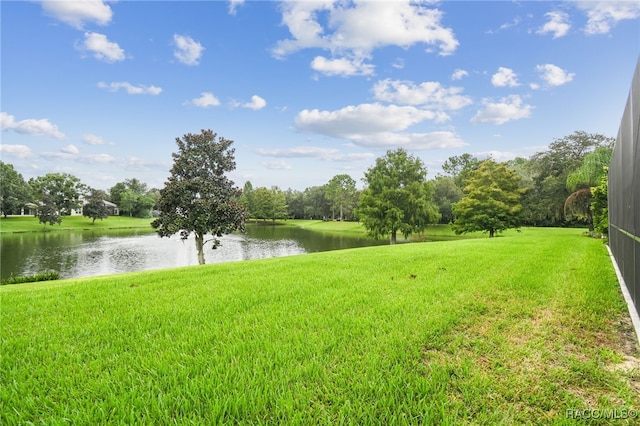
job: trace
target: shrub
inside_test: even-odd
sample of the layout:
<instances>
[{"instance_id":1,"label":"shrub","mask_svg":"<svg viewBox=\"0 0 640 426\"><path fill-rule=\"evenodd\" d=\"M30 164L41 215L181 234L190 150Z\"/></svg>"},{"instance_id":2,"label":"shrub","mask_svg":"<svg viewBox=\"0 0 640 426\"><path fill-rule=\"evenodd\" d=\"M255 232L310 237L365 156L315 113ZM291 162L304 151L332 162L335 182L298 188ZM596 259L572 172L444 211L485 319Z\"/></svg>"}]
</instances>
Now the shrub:
<instances>
[{"instance_id":1,"label":"shrub","mask_svg":"<svg viewBox=\"0 0 640 426\"><path fill-rule=\"evenodd\" d=\"M4 279L0 281L0 285L17 284L31 282L54 280L60 279L60 274L55 271L49 271L31 275L12 275L8 278Z\"/></svg>"}]
</instances>

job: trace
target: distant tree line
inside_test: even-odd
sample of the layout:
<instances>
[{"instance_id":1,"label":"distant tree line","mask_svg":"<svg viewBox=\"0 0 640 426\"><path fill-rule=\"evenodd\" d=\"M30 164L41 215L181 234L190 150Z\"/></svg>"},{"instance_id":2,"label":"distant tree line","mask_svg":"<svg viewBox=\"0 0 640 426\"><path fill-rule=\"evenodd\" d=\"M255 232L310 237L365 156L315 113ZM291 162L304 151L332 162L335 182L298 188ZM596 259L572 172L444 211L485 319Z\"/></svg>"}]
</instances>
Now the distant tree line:
<instances>
[{"instance_id":1,"label":"distant tree line","mask_svg":"<svg viewBox=\"0 0 640 426\"><path fill-rule=\"evenodd\" d=\"M67 173L51 173L25 181L21 174L16 171L13 165L0 161L0 210L3 216L23 214L25 210L34 210L41 223L46 224L60 224L64 216L69 216L75 211L82 209L82 214L94 220L107 218L109 213L104 201L108 201L117 205L121 215L144 218L151 217L159 199L159 190L154 188L148 189L146 184L134 178L117 183L108 191L99 190L82 183L79 178Z\"/></svg>"},{"instance_id":2,"label":"distant tree line","mask_svg":"<svg viewBox=\"0 0 640 426\"><path fill-rule=\"evenodd\" d=\"M610 162L614 138L577 131L572 134L553 141L546 151L538 152L530 157L498 162L491 158L481 159L467 153L448 158L443 165L443 173L428 181L426 168L421 160L400 149L389 151L375 162L362 179L365 188L358 190L354 179L347 174L336 175L323 185L309 187L303 190L260 187L256 188L249 181L234 196L239 206L254 220L271 221L290 218L361 221L374 237L388 236L393 242L399 232L406 236L423 230L428 224L437 223L451 224L456 232L487 231L491 236L505 229L521 226L586 226L600 232L606 232L606 167ZM94 219L106 217L98 199L110 201L118 205L121 215L136 217L157 217L162 190L151 188L134 178L117 183L107 191L99 191L81 183L79 179L69 174L50 174L25 181L12 165L0 162L0 207L3 215L16 214L28 203L36 204L43 223L59 223L60 218L85 203L84 212ZM216 146L215 134L206 134L204 146Z\"/></svg>"},{"instance_id":3,"label":"distant tree line","mask_svg":"<svg viewBox=\"0 0 640 426\"><path fill-rule=\"evenodd\" d=\"M364 215L371 219L372 199L382 203L382 196L389 197L387 206L379 206L389 212L401 203L400 189L407 189L407 194L424 197L422 220L432 223L459 224L453 228L461 232L471 232L470 220L486 223L484 231L491 233L516 226L587 226L600 232L606 232L606 215L599 206L596 219L592 204L596 195L599 203L606 205L606 167L609 163L615 139L598 134L589 134L583 131L577 131L572 134L552 142L547 150L539 152L528 158L519 157L505 162L497 162L491 158L481 159L467 153L448 158L443 165L443 173L430 180L426 179L427 170L419 160L409 155L402 149L388 152L386 156L379 158L363 179L365 190L356 190L356 183L349 175L337 175L324 185L308 187L304 191L289 189L283 191L276 187L254 189L250 182L246 182L241 201L252 217L258 219L274 219L295 218L341 220L365 220ZM415 186L410 191L400 175L411 162L416 168L412 182L421 182L423 186ZM494 228L488 219L479 218L482 207L487 207L487 203L502 207L499 221L496 217L497 212L485 211L485 215L493 214ZM488 197L491 189L501 188L502 193L495 193L494 198ZM395 200L389 191L395 191ZM251 198L257 198L263 201L256 202Z\"/></svg>"}]
</instances>

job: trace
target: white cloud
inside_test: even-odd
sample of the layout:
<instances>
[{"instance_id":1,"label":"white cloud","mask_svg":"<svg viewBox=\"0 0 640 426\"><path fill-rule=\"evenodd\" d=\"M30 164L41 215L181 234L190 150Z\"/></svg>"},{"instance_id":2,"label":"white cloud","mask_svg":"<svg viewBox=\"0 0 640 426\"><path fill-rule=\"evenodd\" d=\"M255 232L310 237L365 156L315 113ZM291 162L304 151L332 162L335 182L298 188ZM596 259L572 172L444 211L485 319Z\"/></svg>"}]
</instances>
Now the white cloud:
<instances>
[{"instance_id":1,"label":"white cloud","mask_svg":"<svg viewBox=\"0 0 640 426\"><path fill-rule=\"evenodd\" d=\"M63 152L42 152L41 151L40 156L46 158L58 159L67 160L73 160L77 157L75 155Z\"/></svg>"},{"instance_id":2,"label":"white cloud","mask_svg":"<svg viewBox=\"0 0 640 426\"><path fill-rule=\"evenodd\" d=\"M463 78L468 76L469 74L466 70L458 69L457 68L451 76L451 79L455 81L456 80L460 80Z\"/></svg>"},{"instance_id":3,"label":"white cloud","mask_svg":"<svg viewBox=\"0 0 640 426\"><path fill-rule=\"evenodd\" d=\"M454 133L449 131L437 131L426 133L405 133L383 132L372 135L357 135L352 138L353 143L363 147L384 149L400 147L410 150L428 150L454 148L468 146L466 142Z\"/></svg>"},{"instance_id":4,"label":"white cloud","mask_svg":"<svg viewBox=\"0 0 640 426\"><path fill-rule=\"evenodd\" d=\"M498 72L493 75L491 80L492 84L496 87L515 87L519 86L517 79L517 75L512 69L503 67L499 67Z\"/></svg>"},{"instance_id":5,"label":"white cloud","mask_svg":"<svg viewBox=\"0 0 640 426\"><path fill-rule=\"evenodd\" d=\"M0 152L5 155L22 159L27 158L33 156L30 148L24 145L0 144Z\"/></svg>"},{"instance_id":6,"label":"white cloud","mask_svg":"<svg viewBox=\"0 0 640 426\"><path fill-rule=\"evenodd\" d=\"M72 145L61 149L60 152L43 152L39 155L46 158L68 160L82 163L95 164L97 163L102 164L114 163L118 160L114 157L107 154L80 154L76 147Z\"/></svg>"},{"instance_id":7,"label":"white cloud","mask_svg":"<svg viewBox=\"0 0 640 426\"><path fill-rule=\"evenodd\" d=\"M541 77L548 85L553 86L559 86L563 85L572 81L575 74L573 73L569 73L557 66L552 64L545 64L543 65L539 65L535 68L541 75Z\"/></svg>"},{"instance_id":8,"label":"white cloud","mask_svg":"<svg viewBox=\"0 0 640 426\"><path fill-rule=\"evenodd\" d=\"M347 153L345 154L339 154L331 155L328 159L328 161L345 162L349 162L368 161L374 158L376 156L372 153Z\"/></svg>"},{"instance_id":9,"label":"white cloud","mask_svg":"<svg viewBox=\"0 0 640 426\"><path fill-rule=\"evenodd\" d=\"M251 98L251 102L245 103L241 105L245 108L248 108L254 110L259 110L265 107L267 103L264 99L257 95L253 95Z\"/></svg>"},{"instance_id":10,"label":"white cloud","mask_svg":"<svg viewBox=\"0 0 640 426\"><path fill-rule=\"evenodd\" d=\"M510 22L505 23L501 25L498 29L499 30L493 30L491 29L486 31L487 34L496 34L501 31L514 27L518 26L522 21L521 17L516 17Z\"/></svg>"},{"instance_id":11,"label":"white cloud","mask_svg":"<svg viewBox=\"0 0 640 426\"><path fill-rule=\"evenodd\" d=\"M176 34L174 34L173 41L176 48L174 51L174 56L182 63L188 65L198 65L203 52L205 49L201 44L190 37Z\"/></svg>"},{"instance_id":12,"label":"white cloud","mask_svg":"<svg viewBox=\"0 0 640 426\"><path fill-rule=\"evenodd\" d=\"M498 162L503 162L507 161L512 160L519 156L517 153L505 151L500 151L493 150L480 152L475 153L475 156L481 158L490 158Z\"/></svg>"},{"instance_id":13,"label":"white cloud","mask_svg":"<svg viewBox=\"0 0 640 426\"><path fill-rule=\"evenodd\" d=\"M110 155L106 154L90 154L88 155L84 155L78 158L78 161L82 162L91 163L89 164L98 163L103 164L112 163L116 162L116 158Z\"/></svg>"},{"instance_id":14,"label":"white cloud","mask_svg":"<svg viewBox=\"0 0 640 426\"><path fill-rule=\"evenodd\" d=\"M203 108L207 108L212 106L216 106L220 105L220 101L212 93L208 92L202 92L200 98L195 98L190 101L194 105Z\"/></svg>"},{"instance_id":15,"label":"white cloud","mask_svg":"<svg viewBox=\"0 0 640 426\"><path fill-rule=\"evenodd\" d=\"M588 21L584 29L585 33L591 35L608 33L619 21L631 19L637 19L640 15L640 2L636 1L620 0L611 0L607 1L582 1L576 2L576 6L585 12L588 18Z\"/></svg>"},{"instance_id":16,"label":"white cloud","mask_svg":"<svg viewBox=\"0 0 640 426\"><path fill-rule=\"evenodd\" d=\"M256 153L264 156L288 158L326 158L339 152L339 150L332 148L326 148L310 146L299 146L299 147L279 149L270 149L260 148L256 149Z\"/></svg>"},{"instance_id":17,"label":"white cloud","mask_svg":"<svg viewBox=\"0 0 640 426\"><path fill-rule=\"evenodd\" d=\"M157 162L145 160L138 157L133 156L122 159L118 159L119 164L121 164L124 169L128 171L145 171L151 169L157 169L163 171L163 172L169 169L172 165L168 162Z\"/></svg>"},{"instance_id":18,"label":"white cloud","mask_svg":"<svg viewBox=\"0 0 640 426\"><path fill-rule=\"evenodd\" d=\"M110 82L112 83L99 82L97 86L100 88L108 90L112 92L116 92L123 88L128 94L136 95L141 94L154 95L158 95L162 92L162 88L155 86L147 86L143 85L135 86L127 82Z\"/></svg>"},{"instance_id":19,"label":"white cloud","mask_svg":"<svg viewBox=\"0 0 640 426\"><path fill-rule=\"evenodd\" d=\"M340 153L338 149L332 148L326 148L310 146L299 146L299 147L280 149L257 149L256 153L263 156L285 158L318 158L324 161L335 162L355 162L365 160L369 160L376 156L371 153Z\"/></svg>"},{"instance_id":20,"label":"white cloud","mask_svg":"<svg viewBox=\"0 0 640 426\"><path fill-rule=\"evenodd\" d=\"M513 27L518 26L522 21L523 20L519 17L515 17L512 22L505 23L500 26L499 29L500 30L504 30Z\"/></svg>"},{"instance_id":21,"label":"white cloud","mask_svg":"<svg viewBox=\"0 0 640 426\"><path fill-rule=\"evenodd\" d=\"M483 100L484 109L478 111L476 115L471 120L472 123L492 123L497 125L501 125L510 121L526 118L530 117L533 107L523 103L521 98L516 95L512 95L503 99L496 103L486 99Z\"/></svg>"},{"instance_id":22,"label":"white cloud","mask_svg":"<svg viewBox=\"0 0 640 426\"><path fill-rule=\"evenodd\" d=\"M60 0L56 1L46 0L42 0L41 3L45 13L77 29L82 29L87 22L91 22L103 26L109 24L113 15L111 8L106 3L106 1L96 0L85 0L81 1L75 0Z\"/></svg>"},{"instance_id":23,"label":"white cloud","mask_svg":"<svg viewBox=\"0 0 640 426\"><path fill-rule=\"evenodd\" d=\"M93 53L94 58L102 61L111 63L124 60L125 56L124 50L116 43L109 41L105 35L93 32L84 32L85 39L84 42L80 45L75 46L79 50L88 51Z\"/></svg>"},{"instance_id":24,"label":"white cloud","mask_svg":"<svg viewBox=\"0 0 640 426\"><path fill-rule=\"evenodd\" d=\"M92 134L84 134L81 139L84 143L91 145L104 145L113 144L110 142L108 142L103 138L99 136Z\"/></svg>"},{"instance_id":25,"label":"white cloud","mask_svg":"<svg viewBox=\"0 0 640 426\"><path fill-rule=\"evenodd\" d=\"M396 58L391 64L392 67L398 69L404 69L405 65L405 62L403 58Z\"/></svg>"},{"instance_id":26,"label":"white cloud","mask_svg":"<svg viewBox=\"0 0 640 426\"><path fill-rule=\"evenodd\" d=\"M61 147L61 152L67 153L70 154L79 154L80 151L79 150L75 145L71 144L67 146L62 148Z\"/></svg>"},{"instance_id":27,"label":"white cloud","mask_svg":"<svg viewBox=\"0 0 640 426\"><path fill-rule=\"evenodd\" d=\"M4 112L0 112L0 130L12 130L18 133L37 136L45 136L52 137L56 139L63 139L66 137L57 127L46 119L27 119L19 121L15 121L15 117Z\"/></svg>"},{"instance_id":28,"label":"white cloud","mask_svg":"<svg viewBox=\"0 0 640 426\"><path fill-rule=\"evenodd\" d=\"M467 145L464 141L451 132L411 133L402 133L406 129L425 120L438 120L443 116L436 112L425 110L411 106L382 105L377 103L350 106L334 111L304 110L297 115L295 123L299 130L312 132L331 137L350 140L353 144L366 147L386 148L400 145L415 150L462 146Z\"/></svg>"},{"instance_id":29,"label":"white cloud","mask_svg":"<svg viewBox=\"0 0 640 426\"><path fill-rule=\"evenodd\" d=\"M438 47L441 55L451 55L459 44L452 30L443 26L441 22L443 15L441 11L424 3L410 0L386 1L357 1L353 2L331 1L319 1L281 2L282 23L288 27L291 38L278 41L272 52L277 57L281 58L296 51L308 48L319 48L328 50L335 54L350 57L360 57L369 55L374 49L386 46L398 46L406 48L421 43Z\"/></svg>"},{"instance_id":30,"label":"white cloud","mask_svg":"<svg viewBox=\"0 0 640 426\"><path fill-rule=\"evenodd\" d=\"M262 165L266 168L272 170L288 170L292 168L292 166L284 161L280 161L266 162L262 162L261 165Z\"/></svg>"},{"instance_id":31,"label":"white cloud","mask_svg":"<svg viewBox=\"0 0 640 426\"><path fill-rule=\"evenodd\" d=\"M236 15L237 9L238 7L242 6L245 2L245 0L230 0L229 2L229 6L228 10L229 14L234 15Z\"/></svg>"},{"instance_id":32,"label":"white cloud","mask_svg":"<svg viewBox=\"0 0 640 426\"><path fill-rule=\"evenodd\" d=\"M392 105L386 106L376 103L374 104L362 104L355 106L348 106L336 111L304 110L299 113L295 120L296 126L301 130L318 133L333 137L351 139L354 135L363 134L371 134L389 131L400 131L420 122L437 118L436 113L411 106L400 106Z\"/></svg>"},{"instance_id":33,"label":"white cloud","mask_svg":"<svg viewBox=\"0 0 640 426\"><path fill-rule=\"evenodd\" d=\"M456 110L465 107L473 102L470 98L459 94L464 90L459 87L452 87L446 88L437 82L424 82L418 85L410 81L404 81L385 79L376 83L373 88L374 95L376 99L406 105L419 105L424 107L433 108L440 110Z\"/></svg>"},{"instance_id":34,"label":"white cloud","mask_svg":"<svg viewBox=\"0 0 640 426\"><path fill-rule=\"evenodd\" d=\"M569 16L567 13L559 11L554 11L544 14L550 19L536 32L539 34L543 34L552 33L554 39L561 37L566 35L571 27L569 23Z\"/></svg>"},{"instance_id":35,"label":"white cloud","mask_svg":"<svg viewBox=\"0 0 640 426\"><path fill-rule=\"evenodd\" d=\"M312 69L328 76L340 76L371 75L374 73L375 66L371 64L367 64L363 63L363 59L349 59L345 58L333 59L328 59L322 56L318 56L313 59L311 66Z\"/></svg>"}]
</instances>

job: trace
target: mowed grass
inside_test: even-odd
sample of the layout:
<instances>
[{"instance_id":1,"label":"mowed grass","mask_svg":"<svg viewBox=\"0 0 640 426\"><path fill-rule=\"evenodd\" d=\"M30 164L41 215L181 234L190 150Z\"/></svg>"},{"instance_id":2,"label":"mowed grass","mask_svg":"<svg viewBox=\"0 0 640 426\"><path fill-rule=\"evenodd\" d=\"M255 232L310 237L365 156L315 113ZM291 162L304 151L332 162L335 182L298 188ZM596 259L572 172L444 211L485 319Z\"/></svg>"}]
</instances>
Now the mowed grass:
<instances>
[{"instance_id":1,"label":"mowed grass","mask_svg":"<svg viewBox=\"0 0 640 426\"><path fill-rule=\"evenodd\" d=\"M1 287L0 424L322 424L385 425L408 424L576 424L566 414L568 409L631 410L640 409L638 354L626 308L606 249L600 241L581 236L581 230L553 229L524 229L522 233L508 232L501 238L381 246L270 259ZM599 424L634 424L635 419L598 420Z\"/></svg>"},{"instance_id":2,"label":"mowed grass","mask_svg":"<svg viewBox=\"0 0 640 426\"><path fill-rule=\"evenodd\" d=\"M76 230L93 230L134 228L147 229L151 232L153 230L151 226L152 219L146 218L134 218L123 216L111 216L102 220L98 219L93 224L91 218L80 216L63 216L61 224L43 226L36 217L30 216L9 216L5 218L0 216L0 233L29 232L55 231Z\"/></svg>"},{"instance_id":3,"label":"mowed grass","mask_svg":"<svg viewBox=\"0 0 640 426\"><path fill-rule=\"evenodd\" d=\"M366 234L366 230L360 222L340 221L304 220L306 219L296 219L292 220L288 220L283 223L319 232L332 232L353 233L365 235Z\"/></svg>"},{"instance_id":4,"label":"mowed grass","mask_svg":"<svg viewBox=\"0 0 640 426\"><path fill-rule=\"evenodd\" d=\"M317 232L330 233L336 233L359 234L365 237L367 232L365 227L360 222L338 221L306 220L296 219L287 221L282 223L295 226ZM427 241L431 239L441 240L446 239L457 239L486 237L488 233L477 232L461 235L455 235L449 224L438 224L436 225L429 225L425 231L419 234L413 234L408 238L411 240ZM402 234L398 237L402 240Z\"/></svg>"}]
</instances>

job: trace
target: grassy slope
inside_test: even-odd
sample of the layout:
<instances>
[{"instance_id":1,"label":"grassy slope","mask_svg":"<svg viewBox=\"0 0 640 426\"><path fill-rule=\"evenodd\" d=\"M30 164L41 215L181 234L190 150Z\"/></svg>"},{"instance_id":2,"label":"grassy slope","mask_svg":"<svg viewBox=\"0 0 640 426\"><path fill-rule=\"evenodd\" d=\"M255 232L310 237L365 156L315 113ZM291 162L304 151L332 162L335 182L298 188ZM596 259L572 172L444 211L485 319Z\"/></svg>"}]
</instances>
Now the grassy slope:
<instances>
[{"instance_id":1,"label":"grassy slope","mask_svg":"<svg viewBox=\"0 0 640 426\"><path fill-rule=\"evenodd\" d=\"M363 248L290 257L14 286L0 288L2 307L0 359L0 424L73 422L79 424L249 423L254 424L521 424L573 423L565 419L566 408L640 409L638 370L612 370L628 352L637 356L637 346L621 347L629 319L605 247L598 241L580 236L580 230L526 229L520 234L512 232L501 238Z\"/></svg>"},{"instance_id":2,"label":"grassy slope","mask_svg":"<svg viewBox=\"0 0 640 426\"><path fill-rule=\"evenodd\" d=\"M130 228L147 228L152 231L150 224L152 219L131 218L124 216L111 216L103 220L97 220L92 225L92 219L81 216L64 216L60 225L47 225L44 229L48 231L69 230L94 230L107 229ZM37 218L30 216L10 216L6 218L0 218L0 233L23 232L41 232L44 226L39 222Z\"/></svg>"}]
</instances>

